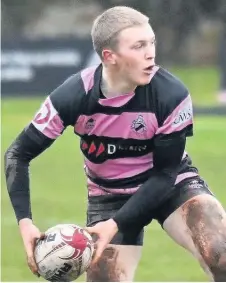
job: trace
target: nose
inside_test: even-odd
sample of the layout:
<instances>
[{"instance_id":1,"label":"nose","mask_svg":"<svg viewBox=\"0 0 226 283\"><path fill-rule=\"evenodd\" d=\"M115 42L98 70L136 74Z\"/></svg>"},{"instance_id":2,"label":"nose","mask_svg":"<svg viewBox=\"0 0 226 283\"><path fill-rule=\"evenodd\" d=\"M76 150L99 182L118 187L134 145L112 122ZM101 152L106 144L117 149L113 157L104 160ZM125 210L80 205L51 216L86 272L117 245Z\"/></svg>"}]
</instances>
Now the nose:
<instances>
[{"instance_id":1,"label":"nose","mask_svg":"<svg viewBox=\"0 0 226 283\"><path fill-rule=\"evenodd\" d=\"M145 59L151 60L155 58L155 46L151 45L148 45L146 49L145 55Z\"/></svg>"}]
</instances>

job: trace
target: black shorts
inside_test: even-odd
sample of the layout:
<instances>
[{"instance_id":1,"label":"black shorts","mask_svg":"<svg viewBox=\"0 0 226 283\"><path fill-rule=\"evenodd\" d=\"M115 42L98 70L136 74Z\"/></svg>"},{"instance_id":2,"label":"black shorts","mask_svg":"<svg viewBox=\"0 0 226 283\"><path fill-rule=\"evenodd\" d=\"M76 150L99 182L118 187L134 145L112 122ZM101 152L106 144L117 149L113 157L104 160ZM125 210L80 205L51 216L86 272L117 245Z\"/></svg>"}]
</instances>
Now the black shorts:
<instances>
[{"instance_id":1,"label":"black shorts","mask_svg":"<svg viewBox=\"0 0 226 283\"><path fill-rule=\"evenodd\" d=\"M199 176L196 176L185 180L174 186L174 187L168 197L158 208L153 214L153 218L148 221L150 223L154 219L160 223L161 227L168 216L172 213L189 199L197 195L206 194L212 194L207 185ZM132 195L107 195L103 196L89 197L87 215L87 226L92 226L97 223L101 221L106 220L112 217L126 202ZM140 230L134 228L129 231L125 233L118 232L112 240L111 243L121 245L143 245L144 229Z\"/></svg>"}]
</instances>

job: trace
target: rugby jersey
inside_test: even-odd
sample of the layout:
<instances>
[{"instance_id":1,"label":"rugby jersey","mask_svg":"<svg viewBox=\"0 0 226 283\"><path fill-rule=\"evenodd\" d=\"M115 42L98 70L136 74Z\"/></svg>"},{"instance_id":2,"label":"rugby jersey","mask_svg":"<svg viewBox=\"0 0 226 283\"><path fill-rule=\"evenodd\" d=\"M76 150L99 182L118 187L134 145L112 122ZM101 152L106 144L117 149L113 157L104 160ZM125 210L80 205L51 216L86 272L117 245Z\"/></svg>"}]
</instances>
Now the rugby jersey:
<instances>
[{"instance_id":1,"label":"rugby jersey","mask_svg":"<svg viewBox=\"0 0 226 283\"><path fill-rule=\"evenodd\" d=\"M134 92L123 94L110 98L103 98L100 86L102 75L102 65L85 69L69 78L47 97L31 122L17 138L7 151L6 158L6 171L7 185L15 212L18 220L25 217L31 217L29 194L29 185L28 166L30 161L53 143L64 131L69 126L73 127L75 133L80 139L80 148L84 156L84 166L88 184L89 197L107 194L134 194L147 181L156 176L155 170L158 166L158 160L154 160L155 149L169 146L171 140L183 139L182 150L179 145L174 146L175 152L171 152L172 157L181 150L180 161L173 184L178 183L187 178L197 175L197 169L191 165L191 160L184 150L186 136L193 135L193 118L191 97L188 91L181 81L164 69L158 66L154 67L149 84L137 87ZM160 164L164 162L164 156L169 154L163 150ZM149 188L149 191L155 190L155 186ZM15 175L15 170L20 173Z\"/></svg>"}]
</instances>

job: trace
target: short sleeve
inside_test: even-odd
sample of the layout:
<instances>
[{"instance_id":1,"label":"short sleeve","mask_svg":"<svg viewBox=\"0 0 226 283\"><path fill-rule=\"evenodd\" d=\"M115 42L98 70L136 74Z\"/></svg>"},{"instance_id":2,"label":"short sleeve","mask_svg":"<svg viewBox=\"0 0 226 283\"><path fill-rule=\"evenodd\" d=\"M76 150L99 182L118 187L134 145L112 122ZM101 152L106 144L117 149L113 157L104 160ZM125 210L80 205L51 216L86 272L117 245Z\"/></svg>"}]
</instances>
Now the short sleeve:
<instances>
[{"instance_id":1,"label":"short sleeve","mask_svg":"<svg viewBox=\"0 0 226 283\"><path fill-rule=\"evenodd\" d=\"M182 93L181 97L181 101L178 103L174 103L176 104L173 110L172 109L168 110L166 104L165 108L166 108L164 115L164 120L162 124L158 128L156 132L156 135L167 135L174 134L174 135L178 134L183 133L187 136L192 136L193 134L193 109L191 97L189 93L187 92L186 94Z\"/></svg>"},{"instance_id":2,"label":"short sleeve","mask_svg":"<svg viewBox=\"0 0 226 283\"><path fill-rule=\"evenodd\" d=\"M85 90L79 73L70 77L62 84L53 91L45 100L42 104L40 108L35 115L31 123L33 124L35 128L41 132L46 136L51 139L55 139L60 136L66 127L70 125L74 125L79 114L80 105L81 105Z\"/></svg>"}]
</instances>

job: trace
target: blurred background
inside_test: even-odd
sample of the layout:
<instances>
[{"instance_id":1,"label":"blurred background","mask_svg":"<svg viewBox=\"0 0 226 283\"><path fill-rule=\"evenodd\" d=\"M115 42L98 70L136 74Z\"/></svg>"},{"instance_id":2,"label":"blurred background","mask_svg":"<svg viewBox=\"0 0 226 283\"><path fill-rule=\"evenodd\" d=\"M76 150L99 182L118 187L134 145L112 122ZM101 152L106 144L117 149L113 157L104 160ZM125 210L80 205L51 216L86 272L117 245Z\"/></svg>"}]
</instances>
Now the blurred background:
<instances>
[{"instance_id":1,"label":"blurred background","mask_svg":"<svg viewBox=\"0 0 226 283\"><path fill-rule=\"evenodd\" d=\"M2 79L2 96L12 95L17 96L26 95L44 95L53 89L70 74L88 65L96 64L99 60L93 51L90 36L90 28L95 17L105 9L115 5L127 5L136 8L150 17L150 21L157 35L157 62L175 71L180 76L186 76L186 80L193 83L191 90L194 96L194 103L201 105L219 105L226 104L226 4L224 0L209 1L205 0L192 0L188 1L178 0L151 0L147 1L127 0L122 1L116 0L97 0L93 1L65 0L41 0L37 1L31 0L2 0L2 58L1 63ZM206 94L198 93L198 87L205 82Z\"/></svg>"},{"instance_id":2,"label":"blurred background","mask_svg":"<svg viewBox=\"0 0 226 283\"><path fill-rule=\"evenodd\" d=\"M156 33L157 41L157 63L174 73L187 85L193 98L195 113L195 137L188 141L188 150L195 165L199 167L200 173L209 184L211 189L226 207L225 185L226 161L226 1L222 0L211 1L207 0L130 0L126 1L112 0L38 0L1 0L2 18L1 57L2 131L2 152L4 152L16 136L30 121L46 96L70 75L85 67L98 63L99 59L93 51L90 35L92 20L107 8L117 5L125 5L136 8L150 17L150 22ZM51 148L31 163L31 192L34 221L43 231L49 227L59 223L74 222L84 226L86 215L86 199L87 195L82 156L79 150L79 142L68 129ZM197 263L181 248L175 245L165 234L156 222L147 229L142 259L137 272L136 281L205 281L206 277ZM4 177L2 177L2 212L1 217L2 237L1 262L2 268L1 281L40 281L31 274L26 266L26 260L16 221L7 193ZM82 276L79 281L85 281Z\"/></svg>"}]
</instances>

